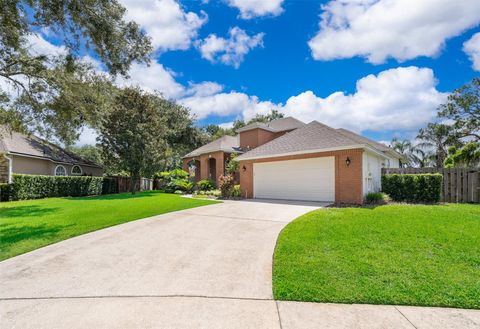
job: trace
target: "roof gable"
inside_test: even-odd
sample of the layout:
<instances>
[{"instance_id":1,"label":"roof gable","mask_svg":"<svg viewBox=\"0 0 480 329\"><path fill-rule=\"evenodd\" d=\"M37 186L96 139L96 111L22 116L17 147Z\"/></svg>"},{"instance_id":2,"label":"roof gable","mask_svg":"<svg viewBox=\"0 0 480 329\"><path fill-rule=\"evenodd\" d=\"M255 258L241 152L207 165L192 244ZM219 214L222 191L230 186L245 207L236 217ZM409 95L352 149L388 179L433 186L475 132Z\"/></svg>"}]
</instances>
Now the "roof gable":
<instances>
[{"instance_id":1,"label":"roof gable","mask_svg":"<svg viewBox=\"0 0 480 329\"><path fill-rule=\"evenodd\" d=\"M225 135L215 140L192 151L184 156L184 158L198 156L202 154L220 151L231 153L244 153L240 150L239 143L239 135L231 136Z\"/></svg>"},{"instance_id":2,"label":"roof gable","mask_svg":"<svg viewBox=\"0 0 480 329\"><path fill-rule=\"evenodd\" d=\"M355 148L361 148L366 146L380 153L390 151L391 149L379 143L344 129L335 129L326 125L316 121L312 122L258 147L238 157L238 160L244 160L254 158L272 157L287 154L297 153L300 154L325 150Z\"/></svg>"},{"instance_id":3,"label":"roof gable","mask_svg":"<svg viewBox=\"0 0 480 329\"><path fill-rule=\"evenodd\" d=\"M3 126L0 130L1 144L2 152L6 152L14 154L42 158L56 162L60 162L73 164L94 166L97 167L102 167L94 162L83 158L56 145L33 135L28 136L24 134L15 131L9 132Z\"/></svg>"}]
</instances>

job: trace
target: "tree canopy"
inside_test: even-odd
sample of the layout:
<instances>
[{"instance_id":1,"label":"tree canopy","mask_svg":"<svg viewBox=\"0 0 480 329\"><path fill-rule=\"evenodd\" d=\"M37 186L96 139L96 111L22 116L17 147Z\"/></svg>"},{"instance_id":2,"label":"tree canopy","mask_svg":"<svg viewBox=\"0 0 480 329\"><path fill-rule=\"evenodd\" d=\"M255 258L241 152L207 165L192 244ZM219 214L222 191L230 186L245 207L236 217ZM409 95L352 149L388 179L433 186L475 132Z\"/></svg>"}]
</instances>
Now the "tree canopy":
<instances>
[{"instance_id":1,"label":"tree canopy","mask_svg":"<svg viewBox=\"0 0 480 329\"><path fill-rule=\"evenodd\" d=\"M146 93L138 88L125 88L116 95L113 104L113 109L105 118L100 131L99 141L102 148L104 162L109 168L128 172L132 181L132 192L136 191L136 181L142 177L150 177L160 169L159 165L163 159L167 145L165 139L168 131L166 118L162 114L162 108L166 103L159 98Z\"/></svg>"},{"instance_id":2,"label":"tree canopy","mask_svg":"<svg viewBox=\"0 0 480 329\"><path fill-rule=\"evenodd\" d=\"M102 113L111 99L113 87L106 74L98 73L84 56L91 50L111 75L126 75L132 62L147 62L152 48L148 37L135 22L126 21L124 17L125 9L117 0L53 0L49 1L31 0L4 0L0 14L0 116L0 123L10 125L17 129L34 129L45 135L52 133L66 144L70 144L78 137L77 130L85 124L92 126L99 124L98 115ZM31 38L39 31L46 31L63 42L64 51L57 54L38 53L38 49L31 49Z\"/></svg>"}]
</instances>

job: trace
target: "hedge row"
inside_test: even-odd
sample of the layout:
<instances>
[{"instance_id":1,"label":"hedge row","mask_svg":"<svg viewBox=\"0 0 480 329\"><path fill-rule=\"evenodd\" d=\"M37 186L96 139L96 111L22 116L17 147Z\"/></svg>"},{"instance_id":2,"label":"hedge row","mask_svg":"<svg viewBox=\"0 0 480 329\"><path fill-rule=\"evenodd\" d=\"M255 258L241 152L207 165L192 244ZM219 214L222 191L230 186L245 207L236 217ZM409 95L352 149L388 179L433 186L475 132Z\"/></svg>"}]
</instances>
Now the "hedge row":
<instances>
[{"instance_id":1,"label":"hedge row","mask_svg":"<svg viewBox=\"0 0 480 329\"><path fill-rule=\"evenodd\" d=\"M440 201L443 176L440 174L389 174L382 176L382 191L390 196L393 201L404 202L436 203Z\"/></svg>"},{"instance_id":2,"label":"hedge row","mask_svg":"<svg viewBox=\"0 0 480 329\"><path fill-rule=\"evenodd\" d=\"M97 195L102 194L103 183L104 177L99 177L81 176L77 177L67 176L51 176L33 175L13 174L13 184L3 184L0 188L2 201L12 200L23 200L53 197L76 196L80 196Z\"/></svg>"}]
</instances>

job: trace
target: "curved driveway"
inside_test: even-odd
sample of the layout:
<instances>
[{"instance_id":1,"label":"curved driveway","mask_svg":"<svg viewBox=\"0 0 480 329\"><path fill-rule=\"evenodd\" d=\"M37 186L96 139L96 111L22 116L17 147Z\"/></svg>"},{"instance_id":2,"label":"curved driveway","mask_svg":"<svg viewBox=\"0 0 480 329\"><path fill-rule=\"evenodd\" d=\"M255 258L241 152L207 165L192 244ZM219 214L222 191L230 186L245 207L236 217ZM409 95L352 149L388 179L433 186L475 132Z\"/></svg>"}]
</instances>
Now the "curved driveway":
<instances>
[{"instance_id":1,"label":"curved driveway","mask_svg":"<svg viewBox=\"0 0 480 329\"><path fill-rule=\"evenodd\" d=\"M4 261L0 263L0 322L2 328L150 328L253 328L382 327L413 328L412 320L407 319L408 307L404 310L391 306L353 306L279 302L272 301L271 271L274 246L280 230L291 220L322 205L309 203L293 203L258 201L229 201L223 203L166 214L124 224L77 237ZM465 321L475 321L478 312L462 317Z\"/></svg>"}]
</instances>

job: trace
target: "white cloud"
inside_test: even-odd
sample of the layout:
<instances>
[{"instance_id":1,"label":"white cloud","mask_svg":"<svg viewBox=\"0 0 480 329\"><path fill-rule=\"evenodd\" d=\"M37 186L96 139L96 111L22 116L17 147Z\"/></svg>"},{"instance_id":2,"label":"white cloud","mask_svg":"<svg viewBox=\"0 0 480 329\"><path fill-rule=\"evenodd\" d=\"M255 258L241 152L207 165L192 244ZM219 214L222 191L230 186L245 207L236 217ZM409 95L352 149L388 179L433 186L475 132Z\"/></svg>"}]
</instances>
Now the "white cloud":
<instances>
[{"instance_id":1,"label":"white cloud","mask_svg":"<svg viewBox=\"0 0 480 329\"><path fill-rule=\"evenodd\" d=\"M470 39L463 44L463 48L464 52L468 55L471 60L473 64L472 66L474 70L479 71L480 71L480 32L475 34L474 34L471 39Z\"/></svg>"},{"instance_id":2,"label":"white cloud","mask_svg":"<svg viewBox=\"0 0 480 329\"><path fill-rule=\"evenodd\" d=\"M255 96L250 96L246 94L232 91L227 93L223 92L205 96L198 96L196 95L180 99L179 102L191 109L198 119L204 119L210 115L225 116L229 116L235 114L241 114L245 117L253 117L257 113L268 113L271 109L276 107L276 105L268 101L261 101Z\"/></svg>"},{"instance_id":3,"label":"white cloud","mask_svg":"<svg viewBox=\"0 0 480 329\"><path fill-rule=\"evenodd\" d=\"M369 75L357 81L355 94L346 94L342 92L336 92L325 98L318 97L310 90L288 99L281 111L287 114L308 122L312 120L318 120L334 127L343 127L359 132L367 130L380 131L417 129L429 122L436 116L436 107L446 100L447 94L439 92L435 87L437 83L432 70L427 68L409 67L386 70L376 75Z\"/></svg>"},{"instance_id":4,"label":"white cloud","mask_svg":"<svg viewBox=\"0 0 480 329\"><path fill-rule=\"evenodd\" d=\"M76 146L91 145L95 145L98 134L94 129L88 127L84 127L81 132L78 140L75 144Z\"/></svg>"},{"instance_id":5,"label":"white cloud","mask_svg":"<svg viewBox=\"0 0 480 329\"><path fill-rule=\"evenodd\" d=\"M207 14L203 11L199 14L192 12L185 12L178 2L174 0L121 0L121 2L127 9L127 18L136 22L144 28L152 39L153 46L161 51L174 50L184 50L189 48L198 34L198 29L207 22L208 18Z\"/></svg>"},{"instance_id":6,"label":"white cloud","mask_svg":"<svg viewBox=\"0 0 480 329\"><path fill-rule=\"evenodd\" d=\"M27 38L27 42L29 46L29 52L33 55L47 55L51 56L62 55L66 55L68 52L66 46L57 46L44 39L41 35L35 34L30 34Z\"/></svg>"},{"instance_id":7,"label":"white cloud","mask_svg":"<svg viewBox=\"0 0 480 329\"><path fill-rule=\"evenodd\" d=\"M177 98L182 96L185 91L185 87L177 82L175 80L175 73L164 68L162 64L155 62L151 62L149 66L143 64L133 63L129 72L130 79L125 79L121 77L117 78L117 83L122 86L139 86L144 89L152 92L155 91L162 93L166 98Z\"/></svg>"},{"instance_id":8,"label":"white cloud","mask_svg":"<svg viewBox=\"0 0 480 329\"><path fill-rule=\"evenodd\" d=\"M480 0L460 0L456 1L446 0L360 0L353 1L343 0L334 0L322 6L323 12L320 16L320 31L309 42L313 57L318 60L328 60L360 56L375 64L381 63L390 57L403 61L421 56L433 57L440 53L447 39L458 35L467 29L480 24Z\"/></svg>"},{"instance_id":9,"label":"white cloud","mask_svg":"<svg viewBox=\"0 0 480 329\"><path fill-rule=\"evenodd\" d=\"M243 30L238 27L234 27L229 30L229 37L226 39L218 36L214 34L210 34L209 36L199 43L199 47L202 57L212 62L221 62L227 65L231 65L238 69L246 54L256 47L263 47L263 41L264 33L260 33L250 36Z\"/></svg>"},{"instance_id":10,"label":"white cloud","mask_svg":"<svg viewBox=\"0 0 480 329\"><path fill-rule=\"evenodd\" d=\"M280 15L283 11L282 5L285 0L226 0L229 6L237 8L240 12L240 17L244 19L250 19L256 17L269 15L272 16L276 16Z\"/></svg>"},{"instance_id":11,"label":"white cloud","mask_svg":"<svg viewBox=\"0 0 480 329\"><path fill-rule=\"evenodd\" d=\"M204 97L216 94L222 91L224 87L221 85L215 82L207 81L203 81L205 82L197 83L191 83L185 93L185 96L191 96Z\"/></svg>"}]
</instances>

